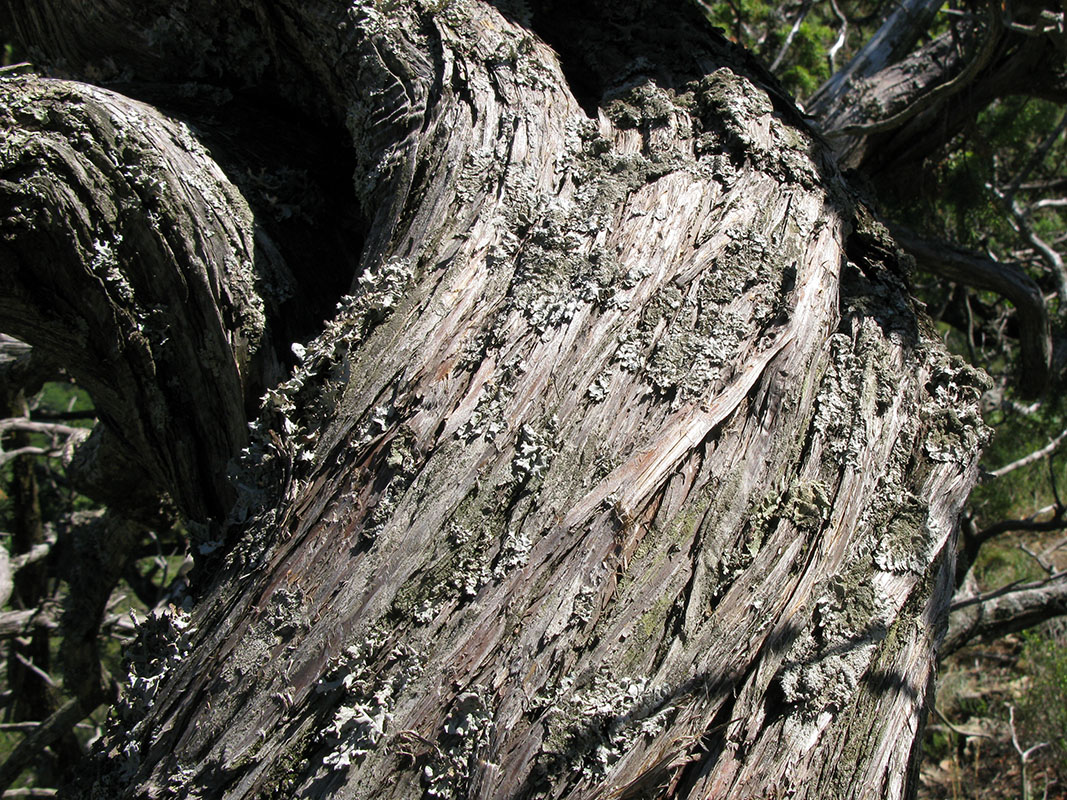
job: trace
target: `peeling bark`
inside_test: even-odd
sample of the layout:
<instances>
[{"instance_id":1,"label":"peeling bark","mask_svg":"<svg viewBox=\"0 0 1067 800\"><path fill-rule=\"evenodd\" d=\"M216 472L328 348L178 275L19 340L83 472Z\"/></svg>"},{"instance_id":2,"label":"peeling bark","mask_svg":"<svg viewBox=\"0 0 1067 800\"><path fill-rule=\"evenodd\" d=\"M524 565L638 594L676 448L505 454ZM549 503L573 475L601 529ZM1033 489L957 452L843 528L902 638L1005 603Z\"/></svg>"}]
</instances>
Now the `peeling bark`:
<instances>
[{"instance_id":1,"label":"peeling bark","mask_svg":"<svg viewBox=\"0 0 1067 800\"><path fill-rule=\"evenodd\" d=\"M269 392L239 466L231 504L217 466L244 445L244 388L271 312L254 315L271 251L255 247L253 214L204 214L202 207L247 208L204 150L168 117L98 89L31 78L3 82L6 151L4 173L54 174L51 206L7 176L4 202L28 209L4 222L4 276L21 290L0 304L0 321L35 346L72 347L44 323L50 305L100 319L91 344L75 351L107 421L161 417L136 427L131 448L185 508L224 523L232 546L191 612L150 619L131 653L132 679L93 789L98 797L641 797L654 790L678 797L908 797L914 790L915 749L952 585L956 516L973 482L984 430L976 409L985 379L950 357L907 295L904 266L890 237L862 210L821 144L740 54L685 9L667 15L661 4L492 5L458 0L439 4L244 5L266 60L261 72L271 91L343 121L353 142L354 194L367 222L358 275L321 336L300 345L292 377ZM146 275L139 249L155 254L160 237L136 208L120 217L104 200L124 194L114 131L134 113L141 124L128 135L164 149L147 176L164 175L167 192L198 185L204 201L166 206L164 223L184 231ZM205 336L215 365L140 332L137 316L164 287L185 277L190 303L165 303L169 339ZM158 49L228 29L215 13L189 19L175 10ZM192 57L238 81L248 64L207 39ZM84 156L46 134L94 119ZM179 430L177 410L203 386L211 399ZM283 76L293 62L316 91L303 102ZM159 79L167 70L132 49L131 64ZM27 95L49 108L46 123L17 108ZM65 56L92 43L61 35ZM137 388L135 403L111 390L113 382ZM233 252L243 253L247 270L223 269ZM48 273L26 253L53 252ZM93 270L106 240L115 260ZM191 470L181 447L205 455ZM176 456L157 431L179 436ZM63 291L87 296L81 312Z\"/></svg>"}]
</instances>

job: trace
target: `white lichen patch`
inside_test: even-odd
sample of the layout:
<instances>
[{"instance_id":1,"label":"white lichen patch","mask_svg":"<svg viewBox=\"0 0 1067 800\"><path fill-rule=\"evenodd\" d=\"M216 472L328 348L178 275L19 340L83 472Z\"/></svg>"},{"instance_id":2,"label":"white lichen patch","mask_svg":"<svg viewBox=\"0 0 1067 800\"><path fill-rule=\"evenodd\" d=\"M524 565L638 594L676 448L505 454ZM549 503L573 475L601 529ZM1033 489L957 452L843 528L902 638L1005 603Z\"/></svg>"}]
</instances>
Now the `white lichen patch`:
<instances>
[{"instance_id":1,"label":"white lichen patch","mask_svg":"<svg viewBox=\"0 0 1067 800\"><path fill-rule=\"evenodd\" d=\"M833 334L829 339L830 361L816 400L815 431L821 435L824 453L839 465L854 466L858 463L858 454L863 452L867 437L867 420L857 413L862 372L850 337L843 334Z\"/></svg>"},{"instance_id":2,"label":"white lichen patch","mask_svg":"<svg viewBox=\"0 0 1067 800\"><path fill-rule=\"evenodd\" d=\"M923 416L927 431L923 444L924 451L932 461L969 464L989 439L991 432L981 419L980 398L991 384L986 376L957 357L954 357L935 371L926 386L931 393L931 401L923 406Z\"/></svg>"},{"instance_id":3,"label":"white lichen patch","mask_svg":"<svg viewBox=\"0 0 1067 800\"><path fill-rule=\"evenodd\" d=\"M928 526L928 510L926 505L909 493L903 497L900 504L878 530L878 542L874 554L875 564L884 571L901 574L909 572L918 575L923 574L929 567L941 539Z\"/></svg>"},{"instance_id":4,"label":"white lichen patch","mask_svg":"<svg viewBox=\"0 0 1067 800\"><path fill-rule=\"evenodd\" d=\"M160 688L166 679L187 655L192 647L191 639L195 629L191 627L189 615L183 610L173 607L154 609L140 622L134 642L127 648L124 661L127 672L127 684L116 706L116 715L108 737L113 741L118 741L121 754L120 780L131 778L140 765L141 752L139 743L144 721L149 711L154 704Z\"/></svg>"},{"instance_id":5,"label":"white lichen patch","mask_svg":"<svg viewBox=\"0 0 1067 800\"><path fill-rule=\"evenodd\" d=\"M542 477L549 465L554 449L549 436L539 432L531 426L524 424L520 429L518 441L511 464L512 474L515 479L521 482L532 480Z\"/></svg>"},{"instance_id":6,"label":"white lichen patch","mask_svg":"<svg viewBox=\"0 0 1067 800\"><path fill-rule=\"evenodd\" d=\"M504 537L500 552L493 567L493 577L498 580L510 572L523 566L528 562L532 543L528 533L521 529L516 531L509 528Z\"/></svg>"},{"instance_id":7,"label":"white lichen patch","mask_svg":"<svg viewBox=\"0 0 1067 800\"><path fill-rule=\"evenodd\" d=\"M372 631L363 643L346 649L334 667L329 678L321 681L317 689L320 693L340 692L340 698L332 720L320 734L330 748L322 763L335 770L344 770L378 746L386 734L397 701L403 690L422 674L424 661L413 649L405 645L399 645L382 654L384 635L379 631Z\"/></svg>"},{"instance_id":8,"label":"white lichen patch","mask_svg":"<svg viewBox=\"0 0 1067 800\"><path fill-rule=\"evenodd\" d=\"M606 399L613 375L613 370L609 368L597 375L586 391L586 396L594 403L598 403L602 402Z\"/></svg>"},{"instance_id":9,"label":"white lichen patch","mask_svg":"<svg viewBox=\"0 0 1067 800\"><path fill-rule=\"evenodd\" d=\"M897 608L870 580L869 561L851 563L846 572L827 581L816 598L811 627L796 639L788 652L778 680L785 701L795 707L787 724L793 734L805 739L817 732L854 699L856 691L868 669L880 643L885 639Z\"/></svg>"},{"instance_id":10,"label":"white lichen patch","mask_svg":"<svg viewBox=\"0 0 1067 800\"><path fill-rule=\"evenodd\" d=\"M467 797L471 779L492 732L493 716L488 700L488 690L476 685L473 690L458 695L442 727L435 751L422 771L422 781L426 797L444 800L456 800Z\"/></svg>"},{"instance_id":11,"label":"white lichen patch","mask_svg":"<svg viewBox=\"0 0 1067 800\"><path fill-rule=\"evenodd\" d=\"M123 238L119 235L115 235L114 242L100 239L93 241L93 252L89 266L92 272L100 277L104 282L125 305L133 306L135 302L134 290L119 265L116 249L121 243Z\"/></svg>"},{"instance_id":12,"label":"white lichen patch","mask_svg":"<svg viewBox=\"0 0 1067 800\"><path fill-rule=\"evenodd\" d=\"M620 758L642 737L653 738L666 728L675 710L674 706L664 702L668 693L663 687L652 685L646 677L611 677L605 669L597 674L588 688L571 693L571 680L565 678L553 694L555 698L543 697L540 702L549 707L548 722L549 730L545 746L550 761L578 770L589 779L602 779Z\"/></svg>"},{"instance_id":13,"label":"white lichen patch","mask_svg":"<svg viewBox=\"0 0 1067 800\"><path fill-rule=\"evenodd\" d=\"M480 553L465 554L459 560L447 584L463 598L469 600L474 598L482 588L492 580L492 572L485 556Z\"/></svg>"}]
</instances>

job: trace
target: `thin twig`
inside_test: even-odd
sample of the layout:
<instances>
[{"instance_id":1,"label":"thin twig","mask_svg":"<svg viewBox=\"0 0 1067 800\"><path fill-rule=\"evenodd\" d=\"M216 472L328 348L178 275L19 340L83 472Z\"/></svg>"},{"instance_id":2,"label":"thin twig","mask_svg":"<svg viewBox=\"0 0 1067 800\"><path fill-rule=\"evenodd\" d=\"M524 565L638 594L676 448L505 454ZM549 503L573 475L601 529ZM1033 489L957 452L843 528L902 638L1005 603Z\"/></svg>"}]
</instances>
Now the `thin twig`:
<instances>
[{"instance_id":1,"label":"thin twig","mask_svg":"<svg viewBox=\"0 0 1067 800\"><path fill-rule=\"evenodd\" d=\"M1018 592L1028 591L1045 587L1067 576L1067 571L1061 571L1042 580L1025 583L1021 580L1014 581L1000 588L959 600L954 600L950 606L950 611L955 611L973 605L980 604L999 597Z\"/></svg>"},{"instance_id":2,"label":"thin twig","mask_svg":"<svg viewBox=\"0 0 1067 800\"><path fill-rule=\"evenodd\" d=\"M1043 160L1067 127L1067 112L1065 112L1058 123L1044 140L1031 154L1026 163L1004 192L1005 198L1008 202L1014 202L1016 194L1033 171Z\"/></svg>"},{"instance_id":3,"label":"thin twig","mask_svg":"<svg viewBox=\"0 0 1067 800\"><path fill-rule=\"evenodd\" d=\"M25 657L22 653L15 651L14 656L20 663L47 683L51 688L58 688L57 684L49 674Z\"/></svg>"},{"instance_id":4,"label":"thin twig","mask_svg":"<svg viewBox=\"0 0 1067 800\"><path fill-rule=\"evenodd\" d=\"M771 72L775 72L784 58L801 26L812 6L813 0L805 0L798 15L770 67Z\"/></svg>"},{"instance_id":5,"label":"thin twig","mask_svg":"<svg viewBox=\"0 0 1067 800\"><path fill-rule=\"evenodd\" d=\"M981 731L974 730L970 731L956 726L948 720L946 716L935 706L932 709L933 713L943 722L945 726L958 735L966 737L975 737L991 739L996 738L992 735Z\"/></svg>"},{"instance_id":6,"label":"thin twig","mask_svg":"<svg viewBox=\"0 0 1067 800\"><path fill-rule=\"evenodd\" d=\"M1042 748L1048 746L1048 742L1041 742L1031 747L1024 751L1019 742L1014 722L1014 708L1012 704L1007 704L1009 711L1009 725L1013 747L1019 755L1021 768L1020 773L1022 796L1022 800L1031 800L1029 781L1027 773L1027 765L1032 754Z\"/></svg>"},{"instance_id":7,"label":"thin twig","mask_svg":"<svg viewBox=\"0 0 1067 800\"><path fill-rule=\"evenodd\" d=\"M848 23L847 17L842 13L837 4L836 0L830 0L831 7L834 14L841 22L837 38L834 43L827 51L827 58L829 65L829 73L832 75L837 72L836 61L836 55L845 44L847 35Z\"/></svg>"}]
</instances>

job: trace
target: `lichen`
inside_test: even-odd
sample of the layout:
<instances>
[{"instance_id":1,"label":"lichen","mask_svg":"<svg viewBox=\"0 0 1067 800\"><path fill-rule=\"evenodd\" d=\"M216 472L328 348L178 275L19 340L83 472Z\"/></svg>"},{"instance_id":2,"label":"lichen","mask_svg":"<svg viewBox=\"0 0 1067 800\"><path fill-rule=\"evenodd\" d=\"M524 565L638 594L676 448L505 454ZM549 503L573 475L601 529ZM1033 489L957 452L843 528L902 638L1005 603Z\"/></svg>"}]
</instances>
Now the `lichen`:
<instances>
[{"instance_id":1,"label":"lichen","mask_svg":"<svg viewBox=\"0 0 1067 800\"><path fill-rule=\"evenodd\" d=\"M127 673L127 683L120 695L113 717L103 743L109 762L110 781L126 784L140 768L145 720L167 678L185 658L192 648L192 637L195 632L187 612L174 607L152 609L138 625L135 639L126 649L124 663Z\"/></svg>"},{"instance_id":2,"label":"lichen","mask_svg":"<svg viewBox=\"0 0 1067 800\"><path fill-rule=\"evenodd\" d=\"M538 431L528 424L521 427L511 465L513 477L520 482L527 482L542 477L548 467L554 449L550 436Z\"/></svg>"},{"instance_id":3,"label":"lichen","mask_svg":"<svg viewBox=\"0 0 1067 800\"><path fill-rule=\"evenodd\" d=\"M542 764L550 773L565 770L577 770L585 779L598 780L606 776L611 767L642 737L653 737L666 728L675 709L665 701L669 693L662 687L654 685L645 677L612 677L607 668L602 668L585 688L574 691L571 678L564 678L551 693L552 697L541 697L540 702L549 709L546 716L548 729L543 748Z\"/></svg>"},{"instance_id":4,"label":"lichen","mask_svg":"<svg viewBox=\"0 0 1067 800\"><path fill-rule=\"evenodd\" d=\"M401 692L422 674L425 659L408 645L396 645L383 654L385 636L379 631L372 631L362 643L347 647L335 663L328 677L319 682L317 692L338 694L338 700L332 720L321 733L321 737L330 749L322 762L334 770L344 770L379 746L386 734L395 707Z\"/></svg>"},{"instance_id":5,"label":"lichen","mask_svg":"<svg viewBox=\"0 0 1067 800\"><path fill-rule=\"evenodd\" d=\"M813 724L821 728L828 720L850 702L880 642L884 640L893 611L892 604L870 582L869 560L850 564L844 572L827 580L816 596L811 628L798 636L788 652L778 680L785 701L793 706L792 725L800 728Z\"/></svg>"},{"instance_id":6,"label":"lichen","mask_svg":"<svg viewBox=\"0 0 1067 800\"><path fill-rule=\"evenodd\" d=\"M425 797L443 800L457 800L468 796L471 778L478 766L478 762L492 732L493 716L488 698L488 690L476 685L473 690L461 693L456 697L439 734L436 747L422 771L422 781Z\"/></svg>"},{"instance_id":7,"label":"lichen","mask_svg":"<svg viewBox=\"0 0 1067 800\"><path fill-rule=\"evenodd\" d=\"M116 234L113 241L97 239L93 243L93 252L90 262L90 269L101 278L104 282L115 294L117 299L127 306L132 308L135 303L134 290L119 265L116 248L120 246L122 241L122 235Z\"/></svg>"}]
</instances>

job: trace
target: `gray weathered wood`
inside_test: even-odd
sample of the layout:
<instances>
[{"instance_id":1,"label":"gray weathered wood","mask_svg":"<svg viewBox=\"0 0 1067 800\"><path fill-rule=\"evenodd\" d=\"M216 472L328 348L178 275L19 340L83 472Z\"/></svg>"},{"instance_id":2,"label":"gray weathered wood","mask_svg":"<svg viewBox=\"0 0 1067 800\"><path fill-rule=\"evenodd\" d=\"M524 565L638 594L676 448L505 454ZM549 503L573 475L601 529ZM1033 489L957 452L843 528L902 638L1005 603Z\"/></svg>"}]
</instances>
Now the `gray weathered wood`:
<instances>
[{"instance_id":1,"label":"gray weathered wood","mask_svg":"<svg viewBox=\"0 0 1067 800\"><path fill-rule=\"evenodd\" d=\"M302 360L256 420L226 523L236 543L192 612L152 618L130 654L133 676L94 789L103 797L448 797L907 797L914 788L916 745L952 587L956 516L972 483L983 430L976 406L985 380L949 355L907 295L904 258L851 193L823 146L735 51L686 12L621 3L554 9L551 25L523 6L455 0L437 4L249 3L245 34L259 43L270 88L294 104L343 118L355 152L355 190L368 224L360 272L320 337L297 348ZM99 90L21 78L4 84L9 109L28 93L81 99L49 107L50 120L101 109L87 152L115 152L107 120L129 118L130 105ZM161 54L177 44L238 81L253 63L198 37L230 32L217 9L152 30ZM236 430L243 365L231 326L212 324L227 395L204 405L219 419L197 419L187 436ZM158 81L167 71L138 48L152 12L111 4L136 69ZM168 467L160 444L145 436L146 463L191 509L208 478ZM218 238L254 261L247 215L218 213ZM177 150L192 175L214 174L214 162L191 133ZM137 106L143 136L156 143L174 124ZM57 36L69 64L83 63L92 37ZM139 296L135 261L130 252L111 265ZM210 188L223 208L245 208L220 177ZM37 347L45 329L29 311L20 334ZM37 124L8 111L5 138ZM78 275L93 254L84 247L61 267ZM212 453L234 452L243 442L227 432ZM181 274L182 260L159 266L161 283ZM81 187L82 174L70 168L56 186ZM98 206L116 190L112 183L87 194ZM189 320L177 314L171 335L189 335ZM209 257L197 274L224 275ZM206 245L197 214L188 233ZM146 408L173 409L169 394ZM124 323L104 320L104 337ZM2 261L29 288L34 281Z\"/></svg>"}]
</instances>

